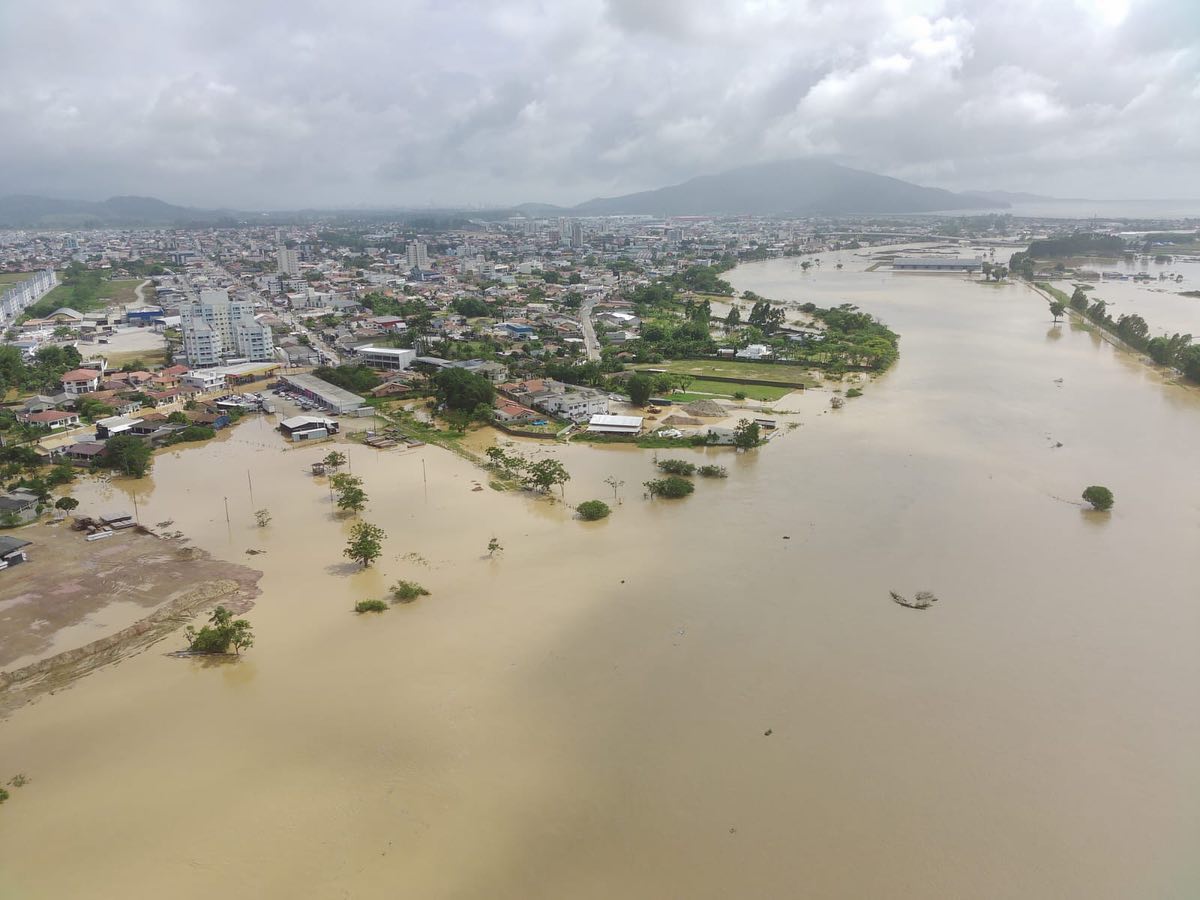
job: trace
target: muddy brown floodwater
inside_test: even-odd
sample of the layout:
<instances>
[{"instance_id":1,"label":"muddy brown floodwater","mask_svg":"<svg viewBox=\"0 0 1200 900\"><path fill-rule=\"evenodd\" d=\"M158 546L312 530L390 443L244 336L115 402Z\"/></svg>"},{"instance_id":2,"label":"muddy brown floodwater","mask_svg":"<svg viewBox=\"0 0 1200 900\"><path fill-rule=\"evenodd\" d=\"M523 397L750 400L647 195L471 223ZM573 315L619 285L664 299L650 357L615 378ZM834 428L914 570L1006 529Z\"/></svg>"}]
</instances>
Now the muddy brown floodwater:
<instances>
[{"instance_id":1,"label":"muddy brown floodwater","mask_svg":"<svg viewBox=\"0 0 1200 900\"><path fill-rule=\"evenodd\" d=\"M348 451L372 498L366 517L388 529L385 560L361 572L340 557L349 524L331 515L327 487L305 471L328 447L285 450L266 422L249 421L211 444L160 456L150 480L83 487L78 494L135 491L144 520L168 520L215 556L242 563L250 547L263 592L251 614L259 642L238 664L212 667L150 651L98 672L0 722L0 778L21 771L32 778L0 811L0 897L710 898L755 897L1185 898L1200 886L1200 665L1195 565L1200 526L1200 401L1087 332L1049 324L1045 301L1020 286L982 287L951 276L893 276L850 254L806 276L788 260L741 267L733 284L770 297L860 302L903 334L901 362L838 412L818 390L790 400L797 426L758 452L690 451L728 465L730 476L679 502L643 500L639 484L653 474L652 452L625 448L551 447L572 472L567 501L611 496L607 476L626 482L610 519L584 525L564 506L488 490L484 474L446 451ZM401 576L422 581L433 595L369 618L348 610ZM1111 515L1087 513L1074 501L1089 483L1108 484L1118 499ZM929 589L941 599L930 611L905 610L888 596ZM257 506L275 514L266 530L251 521ZM506 549L485 559L493 534Z\"/></svg>"}]
</instances>

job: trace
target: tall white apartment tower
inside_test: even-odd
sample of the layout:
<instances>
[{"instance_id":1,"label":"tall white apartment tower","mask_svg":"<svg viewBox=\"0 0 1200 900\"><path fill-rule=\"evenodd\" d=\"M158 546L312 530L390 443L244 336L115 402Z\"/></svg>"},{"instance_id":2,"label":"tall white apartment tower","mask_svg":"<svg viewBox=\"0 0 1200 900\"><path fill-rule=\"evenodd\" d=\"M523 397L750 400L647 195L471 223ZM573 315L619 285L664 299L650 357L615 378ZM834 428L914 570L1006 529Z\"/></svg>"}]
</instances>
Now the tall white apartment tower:
<instances>
[{"instance_id":1,"label":"tall white apartment tower","mask_svg":"<svg viewBox=\"0 0 1200 900\"><path fill-rule=\"evenodd\" d=\"M195 367L214 366L229 358L244 358L254 361L269 361L273 359L273 340L270 329L255 320L253 304L250 300L231 299L226 290L203 290L198 301L183 305L180 310L184 349L188 365Z\"/></svg>"},{"instance_id":2,"label":"tall white apartment tower","mask_svg":"<svg viewBox=\"0 0 1200 900\"><path fill-rule=\"evenodd\" d=\"M426 245L422 242L418 241L408 243L406 252L407 256L407 264L410 269L428 270L429 266L429 262Z\"/></svg>"},{"instance_id":3,"label":"tall white apartment tower","mask_svg":"<svg viewBox=\"0 0 1200 900\"><path fill-rule=\"evenodd\" d=\"M278 268L280 273L284 275L293 276L299 275L299 258L296 250L285 247L280 247L277 252Z\"/></svg>"}]
</instances>

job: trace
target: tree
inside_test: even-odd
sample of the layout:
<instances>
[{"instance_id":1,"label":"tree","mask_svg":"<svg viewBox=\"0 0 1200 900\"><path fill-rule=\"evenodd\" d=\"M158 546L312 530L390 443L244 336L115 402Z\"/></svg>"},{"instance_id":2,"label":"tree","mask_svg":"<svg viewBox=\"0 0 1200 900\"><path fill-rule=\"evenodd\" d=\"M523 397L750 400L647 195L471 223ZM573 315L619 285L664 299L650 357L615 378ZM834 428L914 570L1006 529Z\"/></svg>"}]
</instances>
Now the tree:
<instances>
[{"instance_id":1,"label":"tree","mask_svg":"<svg viewBox=\"0 0 1200 900\"><path fill-rule=\"evenodd\" d=\"M1052 315L1054 324L1056 324L1064 313L1067 307L1062 301L1051 301L1049 304L1049 309Z\"/></svg>"},{"instance_id":2,"label":"tree","mask_svg":"<svg viewBox=\"0 0 1200 900\"><path fill-rule=\"evenodd\" d=\"M184 412L176 410L170 413L167 417L167 422L170 424L177 424L187 426L190 422L190 421Z\"/></svg>"},{"instance_id":3,"label":"tree","mask_svg":"<svg viewBox=\"0 0 1200 900\"><path fill-rule=\"evenodd\" d=\"M471 413L482 404L491 406L495 397L495 389L491 382L485 377L462 368L452 367L438 371L433 380L436 396L440 404L449 409Z\"/></svg>"},{"instance_id":4,"label":"tree","mask_svg":"<svg viewBox=\"0 0 1200 900\"><path fill-rule=\"evenodd\" d=\"M1109 488L1098 485L1087 486L1083 492L1082 496L1085 501L1091 504L1094 509L1100 511L1107 511L1114 505L1114 497L1112 492Z\"/></svg>"},{"instance_id":5,"label":"tree","mask_svg":"<svg viewBox=\"0 0 1200 900\"><path fill-rule=\"evenodd\" d=\"M227 653L231 645L237 653L252 646L254 641L251 624L246 619L235 619L232 612L223 606L218 606L209 617L209 624L196 631L191 625L186 628L185 635L189 645L188 649L193 652L220 654Z\"/></svg>"},{"instance_id":6,"label":"tree","mask_svg":"<svg viewBox=\"0 0 1200 900\"><path fill-rule=\"evenodd\" d=\"M256 510L255 517L258 527L265 527L270 524L272 517L269 510L265 509Z\"/></svg>"},{"instance_id":7,"label":"tree","mask_svg":"<svg viewBox=\"0 0 1200 900\"><path fill-rule=\"evenodd\" d=\"M151 447L137 436L129 434L118 434L108 439L105 444L105 448L99 457L100 464L134 477L143 477L150 468L152 456Z\"/></svg>"},{"instance_id":8,"label":"tree","mask_svg":"<svg viewBox=\"0 0 1200 900\"><path fill-rule=\"evenodd\" d=\"M747 419L741 419L734 430L734 445L739 449L746 450L758 446L760 442L760 428L757 423Z\"/></svg>"},{"instance_id":9,"label":"tree","mask_svg":"<svg viewBox=\"0 0 1200 900\"><path fill-rule=\"evenodd\" d=\"M555 459L546 458L529 465L523 480L528 485L547 492L555 485L564 485L571 477L561 462Z\"/></svg>"},{"instance_id":10,"label":"tree","mask_svg":"<svg viewBox=\"0 0 1200 900\"><path fill-rule=\"evenodd\" d=\"M1069 301L1071 308L1081 312L1086 311L1089 303L1087 294L1082 286L1076 286Z\"/></svg>"},{"instance_id":11,"label":"tree","mask_svg":"<svg viewBox=\"0 0 1200 900\"><path fill-rule=\"evenodd\" d=\"M619 499L618 492L619 487L624 486L625 482L623 480L619 480L614 476L610 476L605 479L605 481L613 490L615 500Z\"/></svg>"},{"instance_id":12,"label":"tree","mask_svg":"<svg viewBox=\"0 0 1200 900\"><path fill-rule=\"evenodd\" d=\"M336 502L338 507L343 510L349 512L357 513L366 507L367 500L367 496L363 490L356 486L350 486L338 494Z\"/></svg>"},{"instance_id":13,"label":"tree","mask_svg":"<svg viewBox=\"0 0 1200 900\"><path fill-rule=\"evenodd\" d=\"M611 511L610 507L604 502L600 500L591 500L580 503L577 507L577 511L580 517L586 521L594 521L602 519L608 516Z\"/></svg>"},{"instance_id":14,"label":"tree","mask_svg":"<svg viewBox=\"0 0 1200 900\"><path fill-rule=\"evenodd\" d=\"M636 373L627 380L626 386L629 392L631 403L636 406L645 406L649 400L653 391L653 380L647 375L640 373Z\"/></svg>"},{"instance_id":15,"label":"tree","mask_svg":"<svg viewBox=\"0 0 1200 900\"><path fill-rule=\"evenodd\" d=\"M64 496L56 501L55 508L67 512L69 512L75 509L79 506L79 502L74 497Z\"/></svg>"},{"instance_id":16,"label":"tree","mask_svg":"<svg viewBox=\"0 0 1200 900\"><path fill-rule=\"evenodd\" d=\"M351 536L344 551L344 555L353 560L360 563L365 568L382 555L382 542L386 537L386 533L381 527L365 522L358 522L351 528Z\"/></svg>"},{"instance_id":17,"label":"tree","mask_svg":"<svg viewBox=\"0 0 1200 900\"><path fill-rule=\"evenodd\" d=\"M489 541L487 547L489 558L492 558L498 552L502 552L503 548L497 538L494 535Z\"/></svg>"},{"instance_id":18,"label":"tree","mask_svg":"<svg viewBox=\"0 0 1200 900\"><path fill-rule=\"evenodd\" d=\"M726 330L730 331L737 327L741 321L741 316L740 309L735 305L731 305L730 310L726 317L724 322Z\"/></svg>"},{"instance_id":19,"label":"tree","mask_svg":"<svg viewBox=\"0 0 1200 900\"><path fill-rule=\"evenodd\" d=\"M347 457L342 453L338 451L332 451L325 456L322 462L326 468L331 469L335 471L347 463Z\"/></svg>"},{"instance_id":20,"label":"tree","mask_svg":"<svg viewBox=\"0 0 1200 900\"><path fill-rule=\"evenodd\" d=\"M685 478L675 475L670 475L666 478L646 481L645 486L651 497L662 497L672 499L682 498L694 492L694 484Z\"/></svg>"}]
</instances>

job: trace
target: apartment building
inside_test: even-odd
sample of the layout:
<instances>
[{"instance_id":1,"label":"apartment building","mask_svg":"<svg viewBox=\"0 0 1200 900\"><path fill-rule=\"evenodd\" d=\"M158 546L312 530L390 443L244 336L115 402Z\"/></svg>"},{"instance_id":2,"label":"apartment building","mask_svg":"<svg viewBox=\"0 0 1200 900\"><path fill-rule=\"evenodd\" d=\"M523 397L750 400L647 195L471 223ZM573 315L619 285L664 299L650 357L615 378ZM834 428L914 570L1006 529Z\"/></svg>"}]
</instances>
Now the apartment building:
<instances>
[{"instance_id":1,"label":"apartment building","mask_svg":"<svg viewBox=\"0 0 1200 900\"><path fill-rule=\"evenodd\" d=\"M226 360L237 358L252 361L271 361L274 356L273 338L270 329L255 320L253 301L230 298L226 290L203 290L198 301L181 306L180 312L185 356L189 366L194 368L215 366Z\"/></svg>"}]
</instances>

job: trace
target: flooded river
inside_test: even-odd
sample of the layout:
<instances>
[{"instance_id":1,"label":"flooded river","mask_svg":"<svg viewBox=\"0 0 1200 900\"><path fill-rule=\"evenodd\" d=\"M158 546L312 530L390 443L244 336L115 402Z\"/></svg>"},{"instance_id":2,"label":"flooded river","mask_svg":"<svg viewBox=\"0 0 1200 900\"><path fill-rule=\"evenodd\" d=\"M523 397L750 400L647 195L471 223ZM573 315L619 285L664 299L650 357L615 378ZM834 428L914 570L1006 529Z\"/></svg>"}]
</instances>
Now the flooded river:
<instances>
[{"instance_id":1,"label":"flooded river","mask_svg":"<svg viewBox=\"0 0 1200 900\"><path fill-rule=\"evenodd\" d=\"M143 522L170 520L212 554L263 569L254 648L235 666L166 658L172 640L21 710L0 724L0 779L22 771L33 780L0 810L0 897L711 898L1189 898L1200 884L1200 663L1194 563L1200 531L1200 400L1084 331L1050 324L1044 300L1020 286L977 286L953 276L894 276L849 253L806 275L786 259L740 267L730 280L770 298L860 303L902 334L900 363L837 412L821 390L790 399L797 426L757 452L687 451L728 465L731 474L680 502L643 500L641 482L653 476L653 453L625 448L549 447L571 471L567 502L613 496L606 477L625 482L610 519L584 525L563 505L490 490L483 472L443 450L348 452L372 499L365 517L388 530L385 559L361 572L340 556L350 524L332 514L327 486L306 470L328 447L286 449L266 422L250 421L206 446L160 455L150 480L80 488L84 510L135 493ZM354 616L349 608L402 576L423 582L433 595L378 616ZM1108 484L1118 499L1111 515L1087 513L1074 501L1090 483ZM927 588L942 598L931 611L904 610L888 597ZM270 508L272 525L257 529L251 512ZM492 535L505 550L486 559Z\"/></svg>"}]
</instances>

